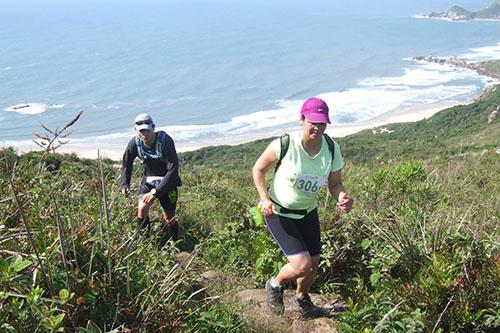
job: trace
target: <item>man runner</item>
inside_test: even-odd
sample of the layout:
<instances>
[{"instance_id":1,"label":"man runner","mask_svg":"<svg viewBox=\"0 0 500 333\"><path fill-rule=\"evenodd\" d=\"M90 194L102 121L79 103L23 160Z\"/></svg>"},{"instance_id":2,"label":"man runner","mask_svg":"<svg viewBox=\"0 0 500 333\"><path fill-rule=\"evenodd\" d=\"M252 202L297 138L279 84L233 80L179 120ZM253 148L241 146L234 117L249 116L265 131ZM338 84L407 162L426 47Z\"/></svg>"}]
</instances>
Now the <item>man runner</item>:
<instances>
[{"instance_id":1,"label":"man runner","mask_svg":"<svg viewBox=\"0 0 500 333\"><path fill-rule=\"evenodd\" d=\"M163 219L162 234L159 239L160 249L168 239L168 229L170 229L170 236L174 242L178 240L179 230L175 214L178 192L177 187L181 186L178 158L173 139L163 131L154 132L155 126L151 117L144 113L136 116L134 128L138 135L130 140L124 153L123 158L121 181L121 190L123 195L128 196L134 160L137 156L141 160L143 167L143 174L139 188L137 219L137 227L141 229L149 226L149 219L148 214L151 204L158 198L164 212Z\"/></svg>"}]
</instances>

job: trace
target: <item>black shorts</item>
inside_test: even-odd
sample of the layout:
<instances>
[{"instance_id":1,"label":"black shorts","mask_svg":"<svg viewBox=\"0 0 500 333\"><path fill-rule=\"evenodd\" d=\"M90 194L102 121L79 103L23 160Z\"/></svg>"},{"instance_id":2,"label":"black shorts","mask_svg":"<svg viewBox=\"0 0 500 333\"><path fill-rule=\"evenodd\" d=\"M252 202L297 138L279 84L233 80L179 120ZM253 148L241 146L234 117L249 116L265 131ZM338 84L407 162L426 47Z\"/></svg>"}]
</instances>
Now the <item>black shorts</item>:
<instances>
[{"instance_id":1,"label":"black shorts","mask_svg":"<svg viewBox=\"0 0 500 333\"><path fill-rule=\"evenodd\" d=\"M176 189L168 191L161 196L157 198L161 205L165 213L170 217L174 216L175 214L178 195L178 191L176 187ZM142 201L143 195L150 192L155 186L146 183L144 176L140 183L138 197L139 202Z\"/></svg>"},{"instance_id":2,"label":"black shorts","mask_svg":"<svg viewBox=\"0 0 500 333\"><path fill-rule=\"evenodd\" d=\"M308 251L311 257L319 255L321 246L320 241L320 225L317 210L316 208L301 219L293 219L274 214L274 215L265 218L266 224L270 233L285 255L290 256Z\"/></svg>"}]
</instances>

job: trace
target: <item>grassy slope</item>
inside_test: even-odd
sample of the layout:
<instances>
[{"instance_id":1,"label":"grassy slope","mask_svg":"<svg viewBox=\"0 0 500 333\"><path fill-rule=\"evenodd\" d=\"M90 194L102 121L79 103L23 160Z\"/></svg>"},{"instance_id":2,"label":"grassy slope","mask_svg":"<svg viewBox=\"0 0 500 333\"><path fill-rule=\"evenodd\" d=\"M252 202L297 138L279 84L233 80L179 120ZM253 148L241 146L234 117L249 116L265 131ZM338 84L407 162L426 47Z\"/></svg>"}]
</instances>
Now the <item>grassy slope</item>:
<instances>
[{"instance_id":1,"label":"grassy slope","mask_svg":"<svg viewBox=\"0 0 500 333\"><path fill-rule=\"evenodd\" d=\"M498 122L492 125L487 125L487 117L500 103L500 89L498 88L480 101L467 105L456 106L442 111L430 118L413 123L394 124L385 127L395 132L388 134L372 134L371 129L339 140L346 155L355 161L367 161L379 156L384 156L390 158L403 155L424 158L432 154L457 154L461 151L476 151L484 149L493 149L500 144L499 138L500 126Z\"/></svg>"},{"instance_id":2,"label":"grassy slope","mask_svg":"<svg viewBox=\"0 0 500 333\"><path fill-rule=\"evenodd\" d=\"M482 62L483 67L490 71L498 73L500 73L500 60L496 60L492 61Z\"/></svg>"}]
</instances>

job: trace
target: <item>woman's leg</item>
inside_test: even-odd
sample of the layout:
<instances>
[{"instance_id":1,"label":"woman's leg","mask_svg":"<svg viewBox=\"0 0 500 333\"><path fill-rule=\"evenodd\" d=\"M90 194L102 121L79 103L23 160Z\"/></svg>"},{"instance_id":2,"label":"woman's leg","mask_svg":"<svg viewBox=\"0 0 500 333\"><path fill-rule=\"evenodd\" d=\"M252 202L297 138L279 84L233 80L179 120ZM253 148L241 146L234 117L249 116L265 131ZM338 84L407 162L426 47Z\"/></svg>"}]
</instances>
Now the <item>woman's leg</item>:
<instances>
[{"instance_id":1,"label":"woman's leg","mask_svg":"<svg viewBox=\"0 0 500 333\"><path fill-rule=\"evenodd\" d=\"M320 256L318 255L311 258L311 269L304 276L297 278L297 283L296 296L297 298L301 298L305 295L303 294L308 294L309 291L311 287L315 277L318 269L320 260Z\"/></svg>"},{"instance_id":2,"label":"woman's leg","mask_svg":"<svg viewBox=\"0 0 500 333\"><path fill-rule=\"evenodd\" d=\"M270 233L283 252L287 257L288 263L283 266L276 277L270 279L266 282L267 302L269 309L275 314L280 315L284 313L283 293L284 289L282 285L288 282L295 280L299 277L304 276L311 268L311 257L297 227L297 221L276 215L265 217L266 224Z\"/></svg>"},{"instance_id":3,"label":"woman's leg","mask_svg":"<svg viewBox=\"0 0 500 333\"><path fill-rule=\"evenodd\" d=\"M306 276L310 275L312 267L312 261L310 256L308 252L302 252L295 255L287 256L288 262L285 266L283 266L278 274L274 279L274 283L279 285L283 285L287 283Z\"/></svg>"},{"instance_id":4,"label":"woman's leg","mask_svg":"<svg viewBox=\"0 0 500 333\"><path fill-rule=\"evenodd\" d=\"M305 242L309 253L311 257L311 268L307 273L307 274L297 279L296 297L301 298L308 293L312 285L318 270L320 259L321 242L320 239L320 223L316 208L305 216L301 223L297 225Z\"/></svg>"}]
</instances>

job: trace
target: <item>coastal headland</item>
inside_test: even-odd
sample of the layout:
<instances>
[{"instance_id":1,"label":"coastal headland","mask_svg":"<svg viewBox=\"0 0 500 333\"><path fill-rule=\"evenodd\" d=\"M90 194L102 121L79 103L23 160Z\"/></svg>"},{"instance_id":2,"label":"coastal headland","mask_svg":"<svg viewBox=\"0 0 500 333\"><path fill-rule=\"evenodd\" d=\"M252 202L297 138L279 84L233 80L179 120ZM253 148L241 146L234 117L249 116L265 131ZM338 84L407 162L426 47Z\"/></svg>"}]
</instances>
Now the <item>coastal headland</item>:
<instances>
[{"instance_id":1,"label":"coastal headland","mask_svg":"<svg viewBox=\"0 0 500 333\"><path fill-rule=\"evenodd\" d=\"M475 11L470 11L462 7L455 5L443 12L433 12L423 16L426 18L432 18L448 20L455 21L462 21L478 19L481 20L500 20L500 1L498 0L489 6L481 10Z\"/></svg>"},{"instance_id":2,"label":"coastal headland","mask_svg":"<svg viewBox=\"0 0 500 333\"><path fill-rule=\"evenodd\" d=\"M418 56L413 58L414 60L419 61L425 61L431 63L437 63L443 65L450 65L454 67L466 68L474 71L481 75L486 76L497 79L500 79L500 73L492 71L485 67L485 64L481 62L470 62L460 58L456 57L443 58L439 57L427 56Z\"/></svg>"}]
</instances>

